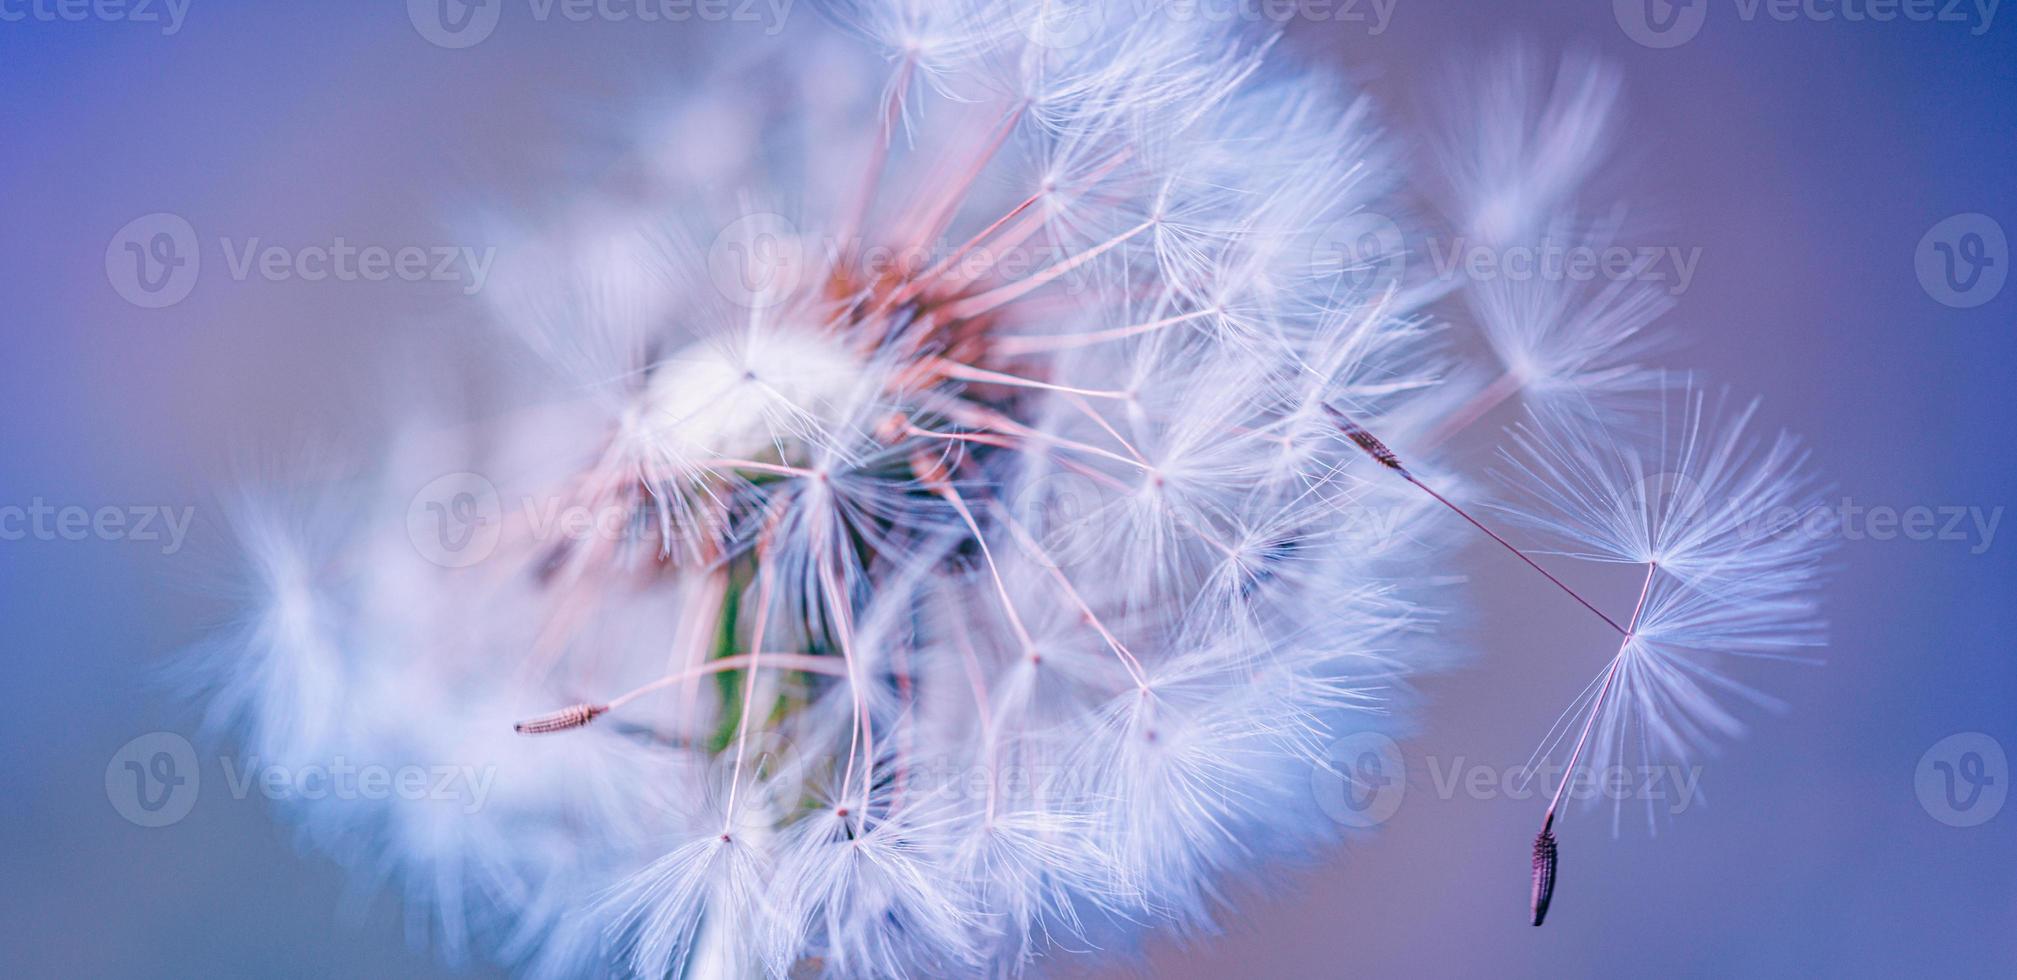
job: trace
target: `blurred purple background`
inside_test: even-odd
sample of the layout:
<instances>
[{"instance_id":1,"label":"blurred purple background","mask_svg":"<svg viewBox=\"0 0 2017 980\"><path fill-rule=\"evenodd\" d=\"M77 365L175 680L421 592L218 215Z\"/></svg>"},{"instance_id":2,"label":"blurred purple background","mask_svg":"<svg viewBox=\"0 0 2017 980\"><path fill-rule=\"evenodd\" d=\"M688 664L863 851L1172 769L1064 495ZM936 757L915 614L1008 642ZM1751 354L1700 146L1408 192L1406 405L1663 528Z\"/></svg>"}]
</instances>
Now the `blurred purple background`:
<instances>
[{"instance_id":1,"label":"blurred purple background","mask_svg":"<svg viewBox=\"0 0 2017 980\"><path fill-rule=\"evenodd\" d=\"M175 25L0 0L0 290L0 506L195 507L189 540L0 540L0 625L11 705L0 717L0 973L78 977L453 975L407 945L388 896L355 895L327 860L298 855L260 797L233 799L207 756L205 793L185 819L157 830L135 826L107 802L106 764L127 740L154 731L194 733L197 714L165 689L162 670L223 608L201 591L228 559L211 491L238 449L333 425L379 351L477 312L456 283L277 282L230 277L214 239L462 246L442 219L492 197L525 201L581 162L555 155L671 90L688 45L730 43L754 25L536 21L526 0L509 1L493 35L465 50L430 44L401 5L189 1ZM1527 853L1538 802L1438 786L1453 769L1517 766L1606 654L1605 639L1497 553L1467 555L1484 602L1463 627L1486 653L1466 669L1426 681L1420 736L1405 745L1407 795L1394 819L1320 863L1238 888L1221 937L1151 943L1144 961L1103 967L1172 977L1396 975L2017 976L2017 806L1971 828L1943 822L1915 791L1915 773L1943 737L1974 731L2017 753L2017 529L1931 534L1860 535L1842 548L1827 667L1777 667L1747 675L1794 705L1704 768L1706 799L1650 838L1630 825L1613 841L1601 815L1574 815L1555 913L1540 931L1526 926ZM2017 11L1959 22L1848 20L1863 0L1824 3L1785 22L1737 0L1699 0L1676 9L1700 33L1671 48L1637 43L1624 24L1665 1L1340 0L1290 22L1295 56L1337 63L1375 95L1402 137L1446 69L1512 38L1599 52L1626 71L1626 145L1612 182L1654 219L1640 242L1700 251L1700 266L1668 324L1687 339L1675 362L1766 400L1765 420L1805 434L1840 492L1857 507L1998 509L2017 502L2017 285L1970 309L1935 301L1914 270L1923 235L1951 214L1980 213L2017 232ZM131 305L107 282L106 247L128 222L162 211L188 219L207 263L186 299L161 310ZM1581 578L1601 594L1635 585Z\"/></svg>"}]
</instances>

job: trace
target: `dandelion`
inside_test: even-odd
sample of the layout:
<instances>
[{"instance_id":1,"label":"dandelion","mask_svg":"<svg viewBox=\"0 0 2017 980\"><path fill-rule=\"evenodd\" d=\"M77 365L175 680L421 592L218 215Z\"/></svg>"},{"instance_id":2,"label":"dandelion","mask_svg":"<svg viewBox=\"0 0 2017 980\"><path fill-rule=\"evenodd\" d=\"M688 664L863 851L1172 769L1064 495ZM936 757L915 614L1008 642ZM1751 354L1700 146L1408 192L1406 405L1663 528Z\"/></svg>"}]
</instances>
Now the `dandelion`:
<instances>
[{"instance_id":1,"label":"dandelion","mask_svg":"<svg viewBox=\"0 0 2017 980\"><path fill-rule=\"evenodd\" d=\"M1045 955L1125 941L1153 925L1208 925L1222 880L1321 845L1338 832L1308 789L1340 736L1392 726L1412 676L1448 661L1455 640L1437 627L1455 560L1432 515L1446 506L1570 590L1444 491L1445 464L1395 452L1483 416L1449 409L1436 389L1461 368L1413 287L1396 275L1347 283L1319 255L1334 224L1390 205L1401 182L1363 104L1243 31L1166 11L1059 2L1018 15L996 4L835 3L830 24L801 25L764 54L723 58L693 98L726 100L768 78L791 97L695 107L703 118L761 113L739 143L635 156L640 172L535 229L501 261L489 313L545 371L534 376L471 345L487 411L445 425L395 408L388 441L324 492L254 493L241 515L257 587L245 630L222 643L216 709L275 759L331 754L489 767L497 788L479 807L437 800L298 807L312 842L405 883L416 928L452 953L478 948L531 974L936 976L1018 972ZM1614 443L1601 411L1537 415L1520 484L1541 496L1528 521L1568 537L1578 554L1647 565L1642 604L1624 624L1572 593L1624 637L1572 756L1609 757L1629 710L1664 745L1730 726L1707 695L1732 690L1695 653L1774 654L1812 641L1807 595L1819 570L1804 546L1758 546L1748 516L1793 502L1797 452L1702 435L1698 398L1676 443L1654 454ZM1642 379L1620 359L1656 311L1643 301L1601 295L1586 305L1487 297L1481 326L1539 408L1610 396ZM1500 233L1562 203L1585 171L1587 114L1608 112L1607 76L1588 76L1546 118L1546 146L1480 157L1497 189L1463 205ZM1635 533L1626 512L1592 506L1671 450L1702 487L1744 499L1743 514L1667 512ZM1535 922L1553 893L1554 837L1536 848ZM701 172L746 183L734 208L691 183ZM1390 510L1399 533L1359 534L1344 514Z\"/></svg>"}]
</instances>

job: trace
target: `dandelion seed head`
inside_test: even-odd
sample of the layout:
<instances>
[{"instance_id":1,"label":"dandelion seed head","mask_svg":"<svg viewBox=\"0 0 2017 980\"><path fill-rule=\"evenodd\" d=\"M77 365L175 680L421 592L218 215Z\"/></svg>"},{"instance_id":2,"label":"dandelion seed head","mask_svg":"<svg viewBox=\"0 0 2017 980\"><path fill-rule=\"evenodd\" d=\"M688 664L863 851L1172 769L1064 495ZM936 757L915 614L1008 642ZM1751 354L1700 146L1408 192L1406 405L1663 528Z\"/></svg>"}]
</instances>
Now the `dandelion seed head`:
<instances>
[{"instance_id":1,"label":"dandelion seed head","mask_svg":"<svg viewBox=\"0 0 2017 980\"><path fill-rule=\"evenodd\" d=\"M818 330L760 332L730 351L714 344L695 344L672 354L654 369L641 398L640 436L648 450L678 464L700 465L712 459L744 459L777 453L776 434L797 430L812 438L791 439L787 460L804 460L804 442L816 439L842 421L866 366L834 336Z\"/></svg>"}]
</instances>

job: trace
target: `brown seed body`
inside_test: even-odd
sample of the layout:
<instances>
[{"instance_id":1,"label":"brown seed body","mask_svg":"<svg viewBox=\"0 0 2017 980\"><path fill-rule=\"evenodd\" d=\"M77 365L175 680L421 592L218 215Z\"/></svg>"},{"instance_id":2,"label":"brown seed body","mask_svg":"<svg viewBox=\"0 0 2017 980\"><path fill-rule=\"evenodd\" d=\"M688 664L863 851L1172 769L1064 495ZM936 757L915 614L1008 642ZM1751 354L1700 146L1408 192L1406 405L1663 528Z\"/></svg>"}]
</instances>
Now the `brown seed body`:
<instances>
[{"instance_id":1,"label":"brown seed body","mask_svg":"<svg viewBox=\"0 0 2017 980\"><path fill-rule=\"evenodd\" d=\"M1406 469L1396 455L1377 436L1337 410L1326 406L1326 410L1338 424L1341 430L1359 448L1380 463L1392 469L1405 473Z\"/></svg>"},{"instance_id":2,"label":"brown seed body","mask_svg":"<svg viewBox=\"0 0 2017 980\"><path fill-rule=\"evenodd\" d=\"M1537 927L1542 925L1550 905L1554 888L1558 861L1557 842L1551 830L1544 829L1535 840L1533 852L1533 875L1531 901L1531 924Z\"/></svg>"},{"instance_id":3,"label":"brown seed body","mask_svg":"<svg viewBox=\"0 0 2017 980\"><path fill-rule=\"evenodd\" d=\"M581 704L516 723L513 728L520 734L533 735L555 733L583 727L608 710L605 706L585 704Z\"/></svg>"}]
</instances>

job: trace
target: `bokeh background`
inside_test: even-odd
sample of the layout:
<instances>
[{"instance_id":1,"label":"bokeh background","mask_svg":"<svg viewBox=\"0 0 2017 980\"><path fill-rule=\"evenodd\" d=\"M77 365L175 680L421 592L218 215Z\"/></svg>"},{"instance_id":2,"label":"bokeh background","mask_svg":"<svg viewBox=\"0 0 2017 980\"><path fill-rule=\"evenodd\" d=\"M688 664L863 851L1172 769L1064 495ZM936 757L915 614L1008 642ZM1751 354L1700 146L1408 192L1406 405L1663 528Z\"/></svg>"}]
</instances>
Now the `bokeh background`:
<instances>
[{"instance_id":1,"label":"bokeh background","mask_svg":"<svg viewBox=\"0 0 2017 980\"><path fill-rule=\"evenodd\" d=\"M682 51L736 40L742 26L535 19L531 0L504 0L494 33L462 50L430 43L398 0L334 4L157 0L150 7L0 0L0 507L195 508L186 542L92 533L0 540L0 738L0 974L75 977L490 975L484 967L450 969L405 944L398 908L318 857L299 855L258 794L234 800L208 754L201 798L170 827L137 827L107 797L106 767L126 742L154 731L195 735L198 713L169 690L164 670L225 608L208 590L228 558L213 491L245 445L272 445L336 424L382 350L455 357L423 333L475 314L459 283L281 282L230 277L215 241L461 245L442 219L492 195L520 200L581 161L559 153L678 93ZM1404 746L1406 796L1391 821L1320 862L1238 888L1221 935L1187 943L1158 939L1134 962L1064 968L1069 975L1248 976L2016 976L2017 805L1991 817L1923 803L1914 783L1965 732L2017 753L2017 525L1942 537L1942 517L1924 534L1866 523L1841 549L1828 664L1751 675L1794 706L1704 767L1705 801L1648 835L1583 815L1570 824L1556 912L1541 931L1526 926L1527 853L1539 804L1491 792L1439 792L1438 773L1518 765L1609 648L1502 554L1467 555L1482 596L1462 639L1487 651L1466 669L1425 681L1420 735ZM1962 21L1850 19L1864 0L1807 4L1786 21L1741 0L1380 0L1337 0L1288 17L1292 54L1337 65L1380 100L1393 131L1407 136L1442 74L1511 38L1595 52L1621 65L1628 85L1624 149L1613 177L1650 220L1638 242L1700 250L1699 269L1668 324L1688 345L1674 360L1766 400L1765 419L1807 435L1843 498L1862 508L1973 508L1984 520L2017 502L2017 284L1968 309L1938 301L1916 272L1923 237L1948 216L1973 212L2017 232L2017 12L1954 6ZM185 299L162 310L130 304L107 278L107 245L131 221L160 211L183 216L204 242L201 275ZM1648 34L1646 10L1681 17L1667 35Z\"/></svg>"}]
</instances>

